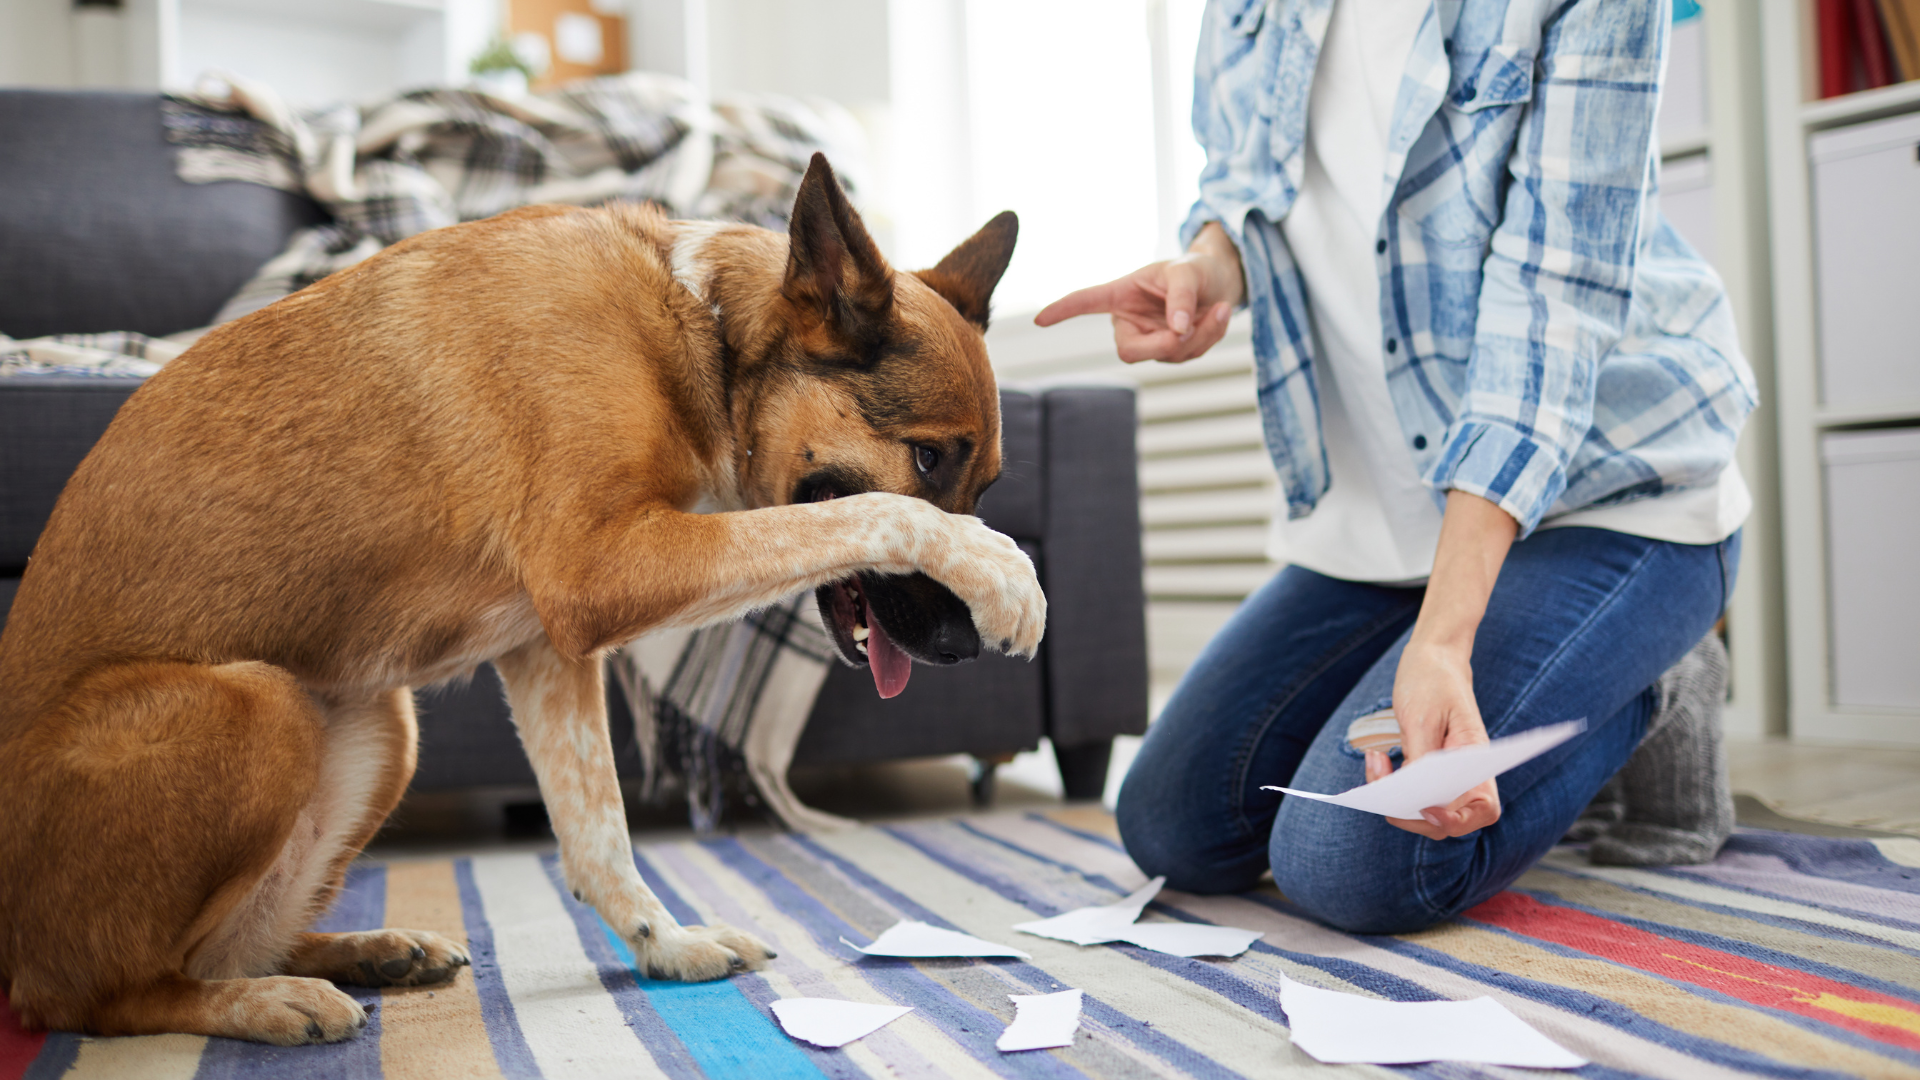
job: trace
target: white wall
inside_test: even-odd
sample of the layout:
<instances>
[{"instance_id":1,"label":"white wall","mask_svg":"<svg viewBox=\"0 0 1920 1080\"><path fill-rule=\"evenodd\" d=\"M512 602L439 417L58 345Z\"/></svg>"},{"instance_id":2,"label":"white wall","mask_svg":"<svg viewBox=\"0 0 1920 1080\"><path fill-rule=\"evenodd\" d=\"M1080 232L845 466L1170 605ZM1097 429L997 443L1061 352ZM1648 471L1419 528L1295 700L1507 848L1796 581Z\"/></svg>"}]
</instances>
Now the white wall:
<instances>
[{"instance_id":1,"label":"white wall","mask_svg":"<svg viewBox=\"0 0 1920 1080\"><path fill-rule=\"evenodd\" d=\"M70 0L0 0L0 85L65 87L75 85L70 10Z\"/></svg>"}]
</instances>

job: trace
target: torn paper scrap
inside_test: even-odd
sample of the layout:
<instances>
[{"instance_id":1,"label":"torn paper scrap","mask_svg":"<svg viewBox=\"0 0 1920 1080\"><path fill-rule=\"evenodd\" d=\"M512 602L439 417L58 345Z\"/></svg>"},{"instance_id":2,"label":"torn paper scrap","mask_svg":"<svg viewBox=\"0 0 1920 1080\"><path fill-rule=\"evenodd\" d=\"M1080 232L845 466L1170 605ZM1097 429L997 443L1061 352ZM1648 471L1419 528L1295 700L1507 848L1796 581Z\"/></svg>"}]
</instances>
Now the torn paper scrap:
<instances>
[{"instance_id":1,"label":"torn paper scrap","mask_svg":"<svg viewBox=\"0 0 1920 1080\"><path fill-rule=\"evenodd\" d=\"M1282 976L1281 1000L1295 1045L1323 1063L1405 1064L1438 1061L1457 1061L1531 1068L1578 1068L1588 1063L1538 1032L1489 996L1465 1001L1398 1002L1371 999L1301 984Z\"/></svg>"},{"instance_id":2,"label":"torn paper scrap","mask_svg":"<svg viewBox=\"0 0 1920 1080\"><path fill-rule=\"evenodd\" d=\"M1058 939L1085 946L1122 941L1155 951L1186 957L1214 956L1233 957L1247 950L1263 932L1202 924L1180 923L1136 923L1145 907L1164 886L1165 877L1156 877L1127 897L1112 904L1076 909L1045 919L1015 924L1014 929L1030 934Z\"/></svg>"},{"instance_id":3,"label":"torn paper scrap","mask_svg":"<svg viewBox=\"0 0 1920 1080\"><path fill-rule=\"evenodd\" d=\"M1208 956L1235 957L1246 951L1252 943L1262 937L1264 932L1203 924L1170 922L1135 924L1116 939L1161 953L1191 958Z\"/></svg>"},{"instance_id":4,"label":"torn paper scrap","mask_svg":"<svg viewBox=\"0 0 1920 1080\"><path fill-rule=\"evenodd\" d=\"M912 958L961 957L1010 957L1030 959L1032 954L955 931L912 920L902 920L883 933L868 946L859 946L842 937L843 943L867 955Z\"/></svg>"},{"instance_id":5,"label":"torn paper scrap","mask_svg":"<svg viewBox=\"0 0 1920 1080\"><path fill-rule=\"evenodd\" d=\"M1078 988L1050 994L1034 995L1009 995L1016 1007L1016 1018L998 1038L995 1046L1003 1052L1022 1051L1070 1046L1078 1026L1082 1008L1083 991Z\"/></svg>"},{"instance_id":6,"label":"torn paper scrap","mask_svg":"<svg viewBox=\"0 0 1920 1080\"><path fill-rule=\"evenodd\" d=\"M836 1048L861 1038L911 1011L911 1007L882 1005L820 998L795 998L775 1001L770 1006L783 1029L790 1036L822 1048Z\"/></svg>"},{"instance_id":7,"label":"torn paper scrap","mask_svg":"<svg viewBox=\"0 0 1920 1080\"><path fill-rule=\"evenodd\" d=\"M1080 908L1045 919L1015 924L1013 929L1027 933L1066 941L1080 945L1094 945L1118 940L1137 920L1146 906L1165 884L1165 877L1155 877L1133 893L1118 902L1103 906Z\"/></svg>"},{"instance_id":8,"label":"torn paper scrap","mask_svg":"<svg viewBox=\"0 0 1920 1080\"><path fill-rule=\"evenodd\" d=\"M1585 729L1585 719L1544 726L1485 744L1432 751L1383 778L1334 796L1275 786L1262 788L1400 819L1418 819L1425 808L1448 805L1477 785L1554 748Z\"/></svg>"}]
</instances>

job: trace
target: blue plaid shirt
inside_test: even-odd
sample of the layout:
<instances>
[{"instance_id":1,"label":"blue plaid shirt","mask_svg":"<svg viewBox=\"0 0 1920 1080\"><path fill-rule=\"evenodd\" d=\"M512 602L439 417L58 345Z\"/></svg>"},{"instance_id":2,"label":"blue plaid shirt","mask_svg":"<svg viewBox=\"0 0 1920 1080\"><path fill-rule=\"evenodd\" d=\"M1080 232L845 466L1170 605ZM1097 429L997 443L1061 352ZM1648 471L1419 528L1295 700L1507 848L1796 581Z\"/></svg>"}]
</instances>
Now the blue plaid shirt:
<instances>
[{"instance_id":1,"label":"blue plaid shirt","mask_svg":"<svg viewBox=\"0 0 1920 1080\"><path fill-rule=\"evenodd\" d=\"M1658 213L1655 122L1671 16L1666 0L1439 0L1421 27L1398 93L1389 135L1386 207L1376 240L1387 382L1408 451L1438 502L1453 488L1495 501L1530 533L1545 517L1710 483L1732 459L1738 431L1758 400L1721 281ZM1193 127L1209 158L1182 240L1219 220L1241 252L1252 316L1259 399L1267 443L1293 518L1307 515L1329 487L1305 288L1278 224L1292 206L1301 181L1310 85L1334 0L1209 0L1197 57Z\"/></svg>"}]
</instances>

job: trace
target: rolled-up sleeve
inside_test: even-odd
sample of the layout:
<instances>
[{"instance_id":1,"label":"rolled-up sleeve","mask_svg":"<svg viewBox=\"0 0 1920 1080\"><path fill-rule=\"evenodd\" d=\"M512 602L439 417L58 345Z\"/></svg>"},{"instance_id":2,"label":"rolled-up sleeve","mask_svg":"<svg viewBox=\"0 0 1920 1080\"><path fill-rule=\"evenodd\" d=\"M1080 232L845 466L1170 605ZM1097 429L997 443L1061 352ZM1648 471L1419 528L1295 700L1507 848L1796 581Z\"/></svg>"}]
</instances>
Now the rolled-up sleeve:
<instances>
[{"instance_id":1,"label":"rolled-up sleeve","mask_svg":"<svg viewBox=\"0 0 1920 1080\"><path fill-rule=\"evenodd\" d=\"M1635 265L1653 165L1655 120L1669 17L1666 4L1578 0L1565 6L1543 32L1535 65L1534 93L1520 122L1509 165L1501 219L1486 253L1465 395L1427 480L1437 489L1467 491L1499 504L1530 534L1566 488L1568 464L1590 435L1600 363L1624 334L1632 302Z\"/></svg>"}]
</instances>

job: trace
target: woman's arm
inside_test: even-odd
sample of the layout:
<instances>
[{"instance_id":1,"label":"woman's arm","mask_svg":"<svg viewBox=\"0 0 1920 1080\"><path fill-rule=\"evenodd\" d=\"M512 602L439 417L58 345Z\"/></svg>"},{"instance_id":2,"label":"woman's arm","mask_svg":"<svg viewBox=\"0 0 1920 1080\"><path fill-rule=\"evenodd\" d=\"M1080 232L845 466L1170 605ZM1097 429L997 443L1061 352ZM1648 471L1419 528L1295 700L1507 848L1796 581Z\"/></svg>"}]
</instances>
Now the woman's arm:
<instances>
[{"instance_id":1,"label":"woman's arm","mask_svg":"<svg viewBox=\"0 0 1920 1080\"><path fill-rule=\"evenodd\" d=\"M1393 696L1394 711L1401 729L1404 760L1409 762L1435 749L1489 742L1473 692L1471 658L1474 639L1501 567L1519 528L1514 518L1491 501L1466 492L1452 491L1448 495L1435 562L1413 632L1399 662ZM1495 780L1488 780L1445 807L1427 808L1421 821L1390 818L1398 827L1435 839L1460 836L1494 824L1502 812ZM1385 752L1373 751L1367 754L1366 775L1371 782L1393 771Z\"/></svg>"},{"instance_id":2,"label":"woman's arm","mask_svg":"<svg viewBox=\"0 0 1920 1080\"><path fill-rule=\"evenodd\" d=\"M1185 256L1148 265L1109 283L1078 290L1050 304L1034 318L1042 328L1082 314L1107 313L1111 316L1118 356L1128 364L1150 359L1180 363L1203 354L1224 335L1232 312L1245 295L1244 277L1238 250L1218 222L1208 222L1195 237Z\"/></svg>"}]
</instances>

